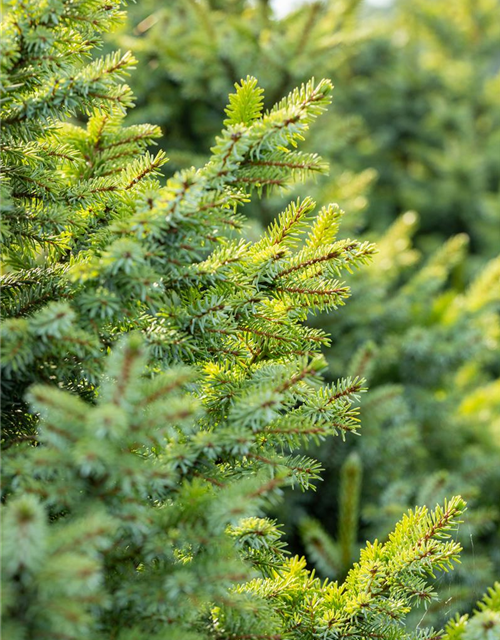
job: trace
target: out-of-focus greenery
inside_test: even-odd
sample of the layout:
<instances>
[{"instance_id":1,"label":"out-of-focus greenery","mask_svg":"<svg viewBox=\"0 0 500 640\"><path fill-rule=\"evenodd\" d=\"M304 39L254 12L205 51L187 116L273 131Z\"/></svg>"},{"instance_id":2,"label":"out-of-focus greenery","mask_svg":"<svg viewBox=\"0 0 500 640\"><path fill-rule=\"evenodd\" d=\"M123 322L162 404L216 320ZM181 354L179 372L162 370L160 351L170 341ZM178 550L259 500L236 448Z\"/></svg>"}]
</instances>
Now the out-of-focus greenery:
<instances>
[{"instance_id":1,"label":"out-of-focus greenery","mask_svg":"<svg viewBox=\"0 0 500 640\"><path fill-rule=\"evenodd\" d=\"M317 131L321 152L333 163L332 176L336 179L345 171L360 172L371 167L378 173L368 206L369 226L382 230L404 210L416 209L421 217L421 234L436 234L439 239L465 230L471 237L474 250L494 254L500 242L500 10L499 0L396 0L390 9L376 11L359 0L335 0L306 3L280 20L275 19L268 1L232 0L144 0L131 8L129 21L119 39L123 47L131 47L147 71L137 75L134 87L139 99L133 118L163 126L173 167L199 162L207 155L218 126L218 115L234 82L252 73L267 91L269 106L284 92L313 75L329 75L338 89L328 121ZM316 151L318 139L310 141Z\"/></svg>"},{"instance_id":2,"label":"out-of-focus greenery","mask_svg":"<svg viewBox=\"0 0 500 640\"><path fill-rule=\"evenodd\" d=\"M258 77L271 104L281 94L312 74L331 77L336 87L333 106L311 137L311 146L331 162L330 178L317 180L316 197L321 204L336 199L347 212L345 228L351 233L363 232L380 245L380 257L368 271L351 278L354 300L334 318L320 315L314 322L334 335L329 367L332 380L347 367L368 378L370 388L361 405L363 436L357 443L321 448L325 482L315 498L291 499L280 517L296 527L310 559L324 575L342 577L350 554L356 558L359 546L351 541L384 536L407 506L434 502L453 492L464 492L472 507L459 534L466 549L462 571L456 574L444 601L426 616L438 621L451 612L470 607L500 570L498 508L500 501L500 373L498 312L500 304L500 121L500 3L496 0L396 0L390 9L377 11L358 0L335 0L307 3L278 21L268 1L231 0L145 0L132 8L128 25L118 37L124 47L131 47L148 71L135 76L138 105L133 117L163 126L172 169L204 161L219 125L218 115L234 82L250 73ZM352 482L342 464L347 449L353 450L361 474ZM262 223L274 214L272 199L250 213ZM359 531L352 523L358 483L361 488ZM347 513L352 527L346 530Z\"/></svg>"}]
</instances>

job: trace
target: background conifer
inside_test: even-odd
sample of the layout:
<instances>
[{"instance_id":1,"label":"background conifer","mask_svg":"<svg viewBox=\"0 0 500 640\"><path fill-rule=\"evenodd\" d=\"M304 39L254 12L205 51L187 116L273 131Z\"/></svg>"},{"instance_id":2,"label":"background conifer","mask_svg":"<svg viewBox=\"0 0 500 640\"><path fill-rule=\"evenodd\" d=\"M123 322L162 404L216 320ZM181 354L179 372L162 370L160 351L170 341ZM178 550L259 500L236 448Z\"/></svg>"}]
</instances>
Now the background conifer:
<instances>
[{"instance_id":1,"label":"background conifer","mask_svg":"<svg viewBox=\"0 0 500 640\"><path fill-rule=\"evenodd\" d=\"M134 116L162 125L173 145L169 151L175 168L202 162L219 127L219 114L234 83L248 74L256 76L266 92L269 107L284 93L314 75L329 77L341 88L329 114L311 140L311 148L329 160L335 185L346 171L359 174L370 168L377 174L367 205L369 227L381 233L405 210L417 210L420 215L419 241L429 250L451 234L465 232L471 237L473 251L494 258L500 242L500 171L498 155L500 113L498 55L500 40L498 0L455 0L395 0L385 8L375 8L371 3L358 0L331 0L296 3L294 10L277 19L272 3L243 0L202 1L178 0L166 4L148 0L131 8L128 26L118 40L136 53L150 72L135 77L134 85L140 99ZM169 109L164 108L164 95L169 96Z\"/></svg>"}]
</instances>

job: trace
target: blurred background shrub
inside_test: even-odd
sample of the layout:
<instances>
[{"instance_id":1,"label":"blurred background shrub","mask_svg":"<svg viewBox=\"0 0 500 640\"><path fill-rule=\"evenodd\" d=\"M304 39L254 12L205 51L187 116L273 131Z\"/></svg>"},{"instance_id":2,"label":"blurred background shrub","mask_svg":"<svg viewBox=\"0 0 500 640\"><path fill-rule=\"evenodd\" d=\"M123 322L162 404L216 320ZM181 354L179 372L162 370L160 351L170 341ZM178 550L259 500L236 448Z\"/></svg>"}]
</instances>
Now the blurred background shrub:
<instances>
[{"instance_id":1,"label":"blurred background shrub","mask_svg":"<svg viewBox=\"0 0 500 640\"><path fill-rule=\"evenodd\" d=\"M384 538L406 508L415 504L433 504L454 493L462 493L471 507L458 534L466 550L462 567L449 581L448 596L425 615L436 622L470 606L500 573L499 528L500 482L500 323L500 2L494 0L395 0L380 7L358 0L271 3L265 0L143 0L129 9L129 24L110 38L139 57L142 71L131 78L139 107L132 111L134 121L158 124L164 129L164 145L171 160L165 172L204 162L220 128L220 115L234 83L251 73L265 89L268 105L310 76L331 78L336 86L333 105L308 143L330 163L330 176L304 188L322 204L334 200L347 212L343 232L362 234L381 245L380 258L367 270L350 278L354 299L340 312L314 321L333 335L329 374L333 380L347 369L366 378L370 387L361 404L362 437L343 445L331 441L314 453L323 460L325 482L314 497L290 495L280 519L287 522L292 549L304 551L322 575L341 578L366 538ZM277 212L272 195L247 211L254 227L265 225Z\"/></svg>"}]
</instances>

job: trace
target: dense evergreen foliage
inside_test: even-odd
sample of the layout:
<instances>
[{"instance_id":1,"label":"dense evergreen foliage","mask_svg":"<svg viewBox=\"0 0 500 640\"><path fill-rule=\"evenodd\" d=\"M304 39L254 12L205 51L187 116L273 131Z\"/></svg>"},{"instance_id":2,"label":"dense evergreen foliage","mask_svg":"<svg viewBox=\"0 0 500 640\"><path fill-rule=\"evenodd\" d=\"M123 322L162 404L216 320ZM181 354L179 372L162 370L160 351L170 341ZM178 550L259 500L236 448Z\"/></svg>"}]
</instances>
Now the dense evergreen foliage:
<instances>
[{"instance_id":1,"label":"dense evergreen foliage","mask_svg":"<svg viewBox=\"0 0 500 640\"><path fill-rule=\"evenodd\" d=\"M374 259L372 243L337 237L342 213L335 204L318 209L309 197L294 199L255 241L243 240L241 206L254 195L326 170L317 154L296 150L311 125L330 103L331 83L309 81L264 112L262 91L252 76L240 81L227 106L224 127L203 167L179 170L162 186L154 175L165 161L163 151L153 157L144 149L160 135L155 126L124 125L123 117L133 98L122 76L135 62L128 53L90 60L90 53L120 16L119 0L27 0L12 3L2 22L2 227L3 541L3 634L10 639L133 639L137 638L298 639L364 638L473 640L499 637L500 621L498 586L492 589L473 616L455 619L442 633L407 621L410 610L437 598L430 579L454 566L462 547L456 536L465 506L462 497L446 499L432 511L421 505L406 514L385 541L367 545L343 582L322 581L309 571L303 558L288 558L280 527L265 515L289 486L307 489L319 478L320 464L299 447L339 435L350 440L359 427L357 400L364 387L363 353L354 360L354 375L330 380L322 350L331 346L325 329L305 323L308 316L338 309L351 292L339 278ZM474 333L477 313L497 301L491 282L498 270L496 262L456 304ZM344 486L349 488L340 536L344 549L353 549L357 506L353 501L362 456L351 455L344 464ZM430 269L439 289L448 262L438 259ZM444 326L456 320L451 300L443 321ZM384 245L378 259L395 259ZM404 292L413 306L412 285L411 279ZM88 119L85 128L74 124L75 119ZM483 331L478 342L495 339ZM351 558L343 553L343 573Z\"/></svg>"},{"instance_id":2,"label":"dense evergreen foliage","mask_svg":"<svg viewBox=\"0 0 500 640\"><path fill-rule=\"evenodd\" d=\"M332 108L312 134L310 145L330 161L330 176L304 188L320 202L338 201L348 212L340 232L375 239L381 251L368 269L348 277L354 297L342 312L313 318L312 327L326 329L333 337L326 376L331 382L347 372L367 378L369 390L360 407L364 437L320 446L315 452L326 469L321 493L289 496L278 517L301 536L291 538L295 549L305 548L308 557L326 577L343 577L366 539L384 538L402 513L413 504L432 504L454 493L462 493L473 507L459 535L465 549L462 566L446 587L447 597L429 610L426 620L441 621L452 612L469 609L482 591L499 574L500 428L499 308L500 304L500 176L498 160L500 121L499 81L500 7L497 0L439 0L395 1L390 10L376 11L355 0L305 3L278 21L269 2L230 1L194 2L178 0L167 5L149 0L132 9L126 34L118 37L135 51L150 73L136 78L140 98L135 117L143 115L164 126L175 149L174 164L203 163L226 93L234 81L250 72L258 77L270 99L319 70L339 85ZM274 215L277 196L248 209L263 225ZM167 110L161 106L164 95L172 96Z\"/></svg>"},{"instance_id":3,"label":"dense evergreen foliage","mask_svg":"<svg viewBox=\"0 0 500 640\"><path fill-rule=\"evenodd\" d=\"M75 262L82 262L110 222L120 217L128 199L134 199L139 187L164 161L163 151L155 157L141 153L145 146L160 135L159 128L143 125L126 128L121 126L126 107L133 103L130 88L121 81L134 62L132 55L116 53L93 62L89 54L102 35L120 19L119 2L103 3L87 2L46 4L33 1L15 5L2 22L2 203L2 318L3 361L2 372L2 426L4 439L14 436L31 422L22 402L26 388L34 380L60 380L80 392L94 383L99 372L100 342L107 339L96 325L90 333L87 324L92 315L92 300L87 301L86 318L77 318L67 301L75 295L67 277ZM88 126L85 130L60 119L78 112L89 115ZM99 315L106 317L105 308L113 310L113 299L103 290Z\"/></svg>"}]
</instances>

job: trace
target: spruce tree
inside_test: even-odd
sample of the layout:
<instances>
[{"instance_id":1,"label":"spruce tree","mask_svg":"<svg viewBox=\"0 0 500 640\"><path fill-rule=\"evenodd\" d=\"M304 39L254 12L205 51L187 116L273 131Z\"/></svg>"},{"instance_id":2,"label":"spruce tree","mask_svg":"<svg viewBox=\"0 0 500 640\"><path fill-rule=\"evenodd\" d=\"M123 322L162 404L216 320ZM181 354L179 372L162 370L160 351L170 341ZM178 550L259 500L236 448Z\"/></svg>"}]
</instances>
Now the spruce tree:
<instances>
[{"instance_id":1,"label":"spruce tree","mask_svg":"<svg viewBox=\"0 0 500 640\"><path fill-rule=\"evenodd\" d=\"M250 196L250 189L285 183L296 176L298 162L320 163L293 148L329 102L330 82L308 83L263 114L261 92L252 77L241 82L226 111L225 127L205 168L176 173L163 188L147 177L164 159L139 154L154 129L123 129L114 111L115 97L130 93L106 80L123 57L82 65L81 53L93 45L119 3L55 0L49 4L15 3L3 24L9 44L4 81L10 96L3 103L5 122L6 201L11 227L19 216L21 232L5 255L7 295L3 353L9 423L3 469L3 630L8 638L336 638L340 637L429 638L439 635L403 626L410 607L436 597L427 580L436 571L451 569L461 545L449 537L459 524L465 502L455 497L430 513L424 506L406 514L387 542L368 545L342 585L317 580L300 559L286 559L279 528L263 512L286 485L307 488L318 476L319 464L295 453L300 442L355 431L359 423L352 405L363 385L357 378L322 384L324 332L304 325L307 313L337 307L349 292L337 279L341 271L365 263L375 251L369 243L335 239L340 217L337 207L324 207L316 216L311 199L293 201L255 244L234 237L243 220L237 207ZM88 130L68 128L68 153L60 153L59 122L79 108L91 113ZM13 79L34 73L33 51L40 40L48 75L37 88ZM90 197L57 227L43 226L46 215L65 216L78 189ZM48 169L54 174L53 201L44 190L25 193L31 178L48 185ZM89 168L90 176L74 175L68 165L74 152L77 172ZM98 175L93 175L92 148L97 156ZM121 158L116 151L118 141L127 145ZM99 189L112 198L93 199ZM110 139L98 133L110 125ZM60 69L62 51L69 66Z\"/></svg>"},{"instance_id":2,"label":"spruce tree","mask_svg":"<svg viewBox=\"0 0 500 640\"><path fill-rule=\"evenodd\" d=\"M293 539L293 548L307 554L324 576L343 577L367 537L384 539L402 513L411 505L433 503L452 493L462 493L473 506L459 535L466 549L460 569L446 586L448 598L430 608L426 619L440 622L452 612L470 609L479 594L499 573L500 559L497 553L500 491L498 429L500 424L498 339L499 235L497 133L500 110L496 56L499 41L498 0L445 2L440 0L396 1L390 11L369 14L361 2L304 3L279 21L267 3L231 2L192 3L180 0L165 7L152 0L139 6L131 14L135 37L124 37L152 72L136 86L145 95L138 108L175 131L176 163L202 160L222 102L234 76L252 69L262 80L270 97L314 69L321 69L342 86L332 111L312 134L310 146L331 160L331 177L308 189L320 203L337 200L349 213L341 227L378 243L381 250L373 266L350 279L355 297L342 313L314 318L313 325L334 335L326 377L331 382L347 371L367 377L369 389L361 408L365 437L319 447L315 453L326 468L324 489L317 497L291 495L278 516L300 535ZM260 203L250 211L264 224L272 214L278 198ZM171 111L160 110L161 92L175 92ZM353 460L354 482L346 481ZM214 37L202 38L208 28Z\"/></svg>"},{"instance_id":3,"label":"spruce tree","mask_svg":"<svg viewBox=\"0 0 500 640\"><path fill-rule=\"evenodd\" d=\"M26 412L23 399L26 388L34 380L59 380L81 392L94 383L99 369L96 363L101 351L96 329L91 334L75 319L66 302L75 295L67 276L74 263L82 259L111 221L119 218L127 198L131 198L164 161L163 151L154 156L142 152L160 133L157 127L141 125L124 128L122 122L126 108L132 105L132 93L122 78L135 63L132 55L118 52L93 61L91 57L92 48L101 42L102 35L123 17L119 2L96 2L92 1L41 3L34 0L13 4L2 20L1 56L2 180L1 186L2 252L2 334L4 353L2 372L2 390L3 438L10 438L33 422ZM80 113L89 116L86 130L68 123L68 117ZM112 307L113 302L103 291L103 304Z\"/></svg>"}]
</instances>

